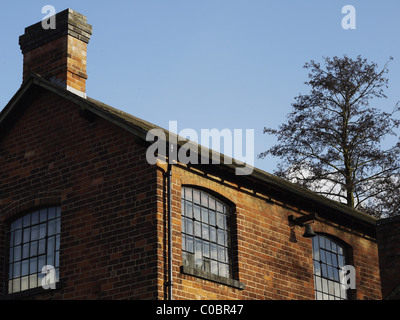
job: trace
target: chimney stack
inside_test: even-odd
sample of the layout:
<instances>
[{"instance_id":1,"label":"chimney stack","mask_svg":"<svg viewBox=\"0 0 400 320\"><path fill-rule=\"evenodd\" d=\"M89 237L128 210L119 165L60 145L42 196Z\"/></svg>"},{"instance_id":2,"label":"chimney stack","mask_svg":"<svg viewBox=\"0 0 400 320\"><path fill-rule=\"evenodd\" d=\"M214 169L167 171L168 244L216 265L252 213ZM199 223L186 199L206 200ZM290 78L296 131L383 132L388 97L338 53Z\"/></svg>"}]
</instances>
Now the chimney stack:
<instances>
[{"instance_id":1,"label":"chimney stack","mask_svg":"<svg viewBox=\"0 0 400 320\"><path fill-rule=\"evenodd\" d=\"M70 9L67 9L55 15L55 29L44 29L41 22L35 24L26 28L24 35L20 36L19 42L22 53L24 57L23 62L23 81L25 82L31 73L35 73L48 80L59 85L72 92L86 98L86 85L87 73L86 69L87 45L92 33L92 26L88 24L86 17Z\"/></svg>"}]
</instances>

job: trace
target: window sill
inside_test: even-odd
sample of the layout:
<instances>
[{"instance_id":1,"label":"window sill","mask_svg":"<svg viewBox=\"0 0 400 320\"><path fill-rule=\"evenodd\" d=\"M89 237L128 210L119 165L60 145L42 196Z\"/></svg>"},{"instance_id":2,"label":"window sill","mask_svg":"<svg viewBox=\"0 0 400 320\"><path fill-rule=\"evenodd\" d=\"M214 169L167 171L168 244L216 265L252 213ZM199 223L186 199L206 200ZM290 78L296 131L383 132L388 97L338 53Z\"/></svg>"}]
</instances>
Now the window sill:
<instances>
[{"instance_id":1,"label":"window sill","mask_svg":"<svg viewBox=\"0 0 400 320\"><path fill-rule=\"evenodd\" d=\"M60 290L62 288L62 284L61 282L57 282L56 284L56 288L54 289L45 289L40 286L35 288L9 294L5 294L0 296L0 300L16 300L23 299L31 297L38 295L55 292Z\"/></svg>"},{"instance_id":2,"label":"window sill","mask_svg":"<svg viewBox=\"0 0 400 320\"><path fill-rule=\"evenodd\" d=\"M244 290L245 288L245 284L237 280L236 280L229 278L219 276L211 273L196 269L185 266L181 266L181 273L188 275L194 276L199 278L226 285L240 290Z\"/></svg>"}]
</instances>

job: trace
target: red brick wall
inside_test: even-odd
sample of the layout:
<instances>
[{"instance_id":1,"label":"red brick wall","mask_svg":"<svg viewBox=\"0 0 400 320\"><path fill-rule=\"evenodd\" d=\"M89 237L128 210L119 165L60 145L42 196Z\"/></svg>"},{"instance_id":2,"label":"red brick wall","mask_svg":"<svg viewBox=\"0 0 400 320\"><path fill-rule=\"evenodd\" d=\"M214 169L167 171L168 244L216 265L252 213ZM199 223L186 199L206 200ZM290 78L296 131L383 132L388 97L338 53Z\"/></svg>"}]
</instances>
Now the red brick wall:
<instances>
[{"instance_id":1,"label":"red brick wall","mask_svg":"<svg viewBox=\"0 0 400 320\"><path fill-rule=\"evenodd\" d=\"M90 122L79 115L78 107L50 93L41 93L0 142L0 176L1 186L0 209L0 263L4 266L5 238L6 225L18 214L42 205L61 205L61 227L60 278L64 287L33 298L76 299L89 299L156 298L156 245L156 169L146 163L144 147L136 143L131 135L102 119ZM4 290L4 271L0 268L1 283L0 292Z\"/></svg>"},{"instance_id":2,"label":"red brick wall","mask_svg":"<svg viewBox=\"0 0 400 320\"><path fill-rule=\"evenodd\" d=\"M378 229L378 239L380 259L380 264L382 284L382 295L384 298L400 285L400 216L384 219L380 221ZM399 298L399 294L397 292L397 299Z\"/></svg>"},{"instance_id":3,"label":"red brick wall","mask_svg":"<svg viewBox=\"0 0 400 320\"><path fill-rule=\"evenodd\" d=\"M60 274L63 288L33 297L40 299L52 298L57 299L165 299L167 275L166 206L165 166L149 166L145 158L146 148L136 143L132 135L100 118L90 122L79 115L77 106L49 93L41 93L0 142L0 180L2 184L0 203L0 264L4 266L5 232L7 223L20 213L44 205L59 204L62 210L61 231ZM297 210L285 204L285 199L275 199L273 204L266 202L267 190L252 191L252 185L245 185L247 190L235 185L235 175L220 180L179 166L173 166L172 186L174 299L314 299L311 239L302 238L303 228L297 227L292 230L288 222L288 215L301 216ZM181 273L181 191L183 185L195 185L211 190L235 204L237 232L237 279L246 285L242 290ZM314 223L314 230L332 235L342 240L352 248L358 299L381 299L377 246L375 240L324 220L322 216ZM1 267L0 276L4 278L4 271ZM0 290L4 290L2 280Z\"/></svg>"},{"instance_id":4,"label":"red brick wall","mask_svg":"<svg viewBox=\"0 0 400 320\"><path fill-rule=\"evenodd\" d=\"M314 299L314 288L312 258L312 240L302 237L304 229L296 226L292 233L288 223L288 215L301 216L298 212L282 203L272 204L265 201L266 194L261 193L257 196L237 187L234 180L226 180L222 181L173 165L173 200L172 204L173 216L173 268L174 284L173 291L174 299L257 299L261 300L274 299ZM181 273L180 268L182 264L181 253L181 185L192 185L202 187L216 192L222 197L230 200L236 207L238 270L239 280L245 284L246 289L242 290ZM375 241L367 238L342 226L337 226L320 218L313 226L315 231L325 233L340 239L353 249L353 264L356 270L356 291L357 299L381 299L377 246ZM167 261L166 256L159 268L159 289L166 288L161 285L165 279L165 265ZM164 231L165 223L159 223L159 239L161 239ZM164 249L165 243L160 242L160 246ZM160 173L158 179L163 179ZM158 195L162 194L159 188ZM250 191L252 186L247 186Z\"/></svg>"}]
</instances>

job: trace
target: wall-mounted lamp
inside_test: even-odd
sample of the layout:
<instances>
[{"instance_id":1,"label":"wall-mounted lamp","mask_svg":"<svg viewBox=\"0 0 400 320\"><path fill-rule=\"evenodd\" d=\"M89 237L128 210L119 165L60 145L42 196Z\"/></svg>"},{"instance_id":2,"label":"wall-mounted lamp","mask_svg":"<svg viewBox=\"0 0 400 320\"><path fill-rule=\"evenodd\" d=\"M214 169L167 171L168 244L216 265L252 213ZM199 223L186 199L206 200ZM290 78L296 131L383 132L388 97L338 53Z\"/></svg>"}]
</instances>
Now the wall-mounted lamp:
<instances>
[{"instance_id":1,"label":"wall-mounted lamp","mask_svg":"<svg viewBox=\"0 0 400 320\"><path fill-rule=\"evenodd\" d=\"M292 225L298 225L302 227L305 227L305 231L303 235L303 237L310 238L317 236L314 232L310 223L312 223L310 221L314 222L318 214L312 213L311 214L296 218L294 218L292 214L288 217L289 223Z\"/></svg>"}]
</instances>

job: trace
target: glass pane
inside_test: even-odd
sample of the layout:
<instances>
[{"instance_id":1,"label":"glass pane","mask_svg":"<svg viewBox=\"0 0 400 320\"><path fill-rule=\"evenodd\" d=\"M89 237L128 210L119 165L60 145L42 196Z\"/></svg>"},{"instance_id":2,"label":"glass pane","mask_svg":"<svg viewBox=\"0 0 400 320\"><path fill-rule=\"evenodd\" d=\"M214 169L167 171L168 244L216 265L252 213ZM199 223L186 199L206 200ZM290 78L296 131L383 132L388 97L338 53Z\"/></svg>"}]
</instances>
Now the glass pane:
<instances>
[{"instance_id":1,"label":"glass pane","mask_svg":"<svg viewBox=\"0 0 400 320\"><path fill-rule=\"evenodd\" d=\"M209 240L209 229L208 225L204 224L202 224L202 238L206 240Z\"/></svg>"},{"instance_id":2,"label":"glass pane","mask_svg":"<svg viewBox=\"0 0 400 320\"><path fill-rule=\"evenodd\" d=\"M29 252L30 244L28 243L26 244L24 244L23 247L22 259L30 258L29 257Z\"/></svg>"},{"instance_id":3,"label":"glass pane","mask_svg":"<svg viewBox=\"0 0 400 320\"><path fill-rule=\"evenodd\" d=\"M219 246L218 247L218 260L222 262L225 262L225 251L223 247Z\"/></svg>"},{"instance_id":4,"label":"glass pane","mask_svg":"<svg viewBox=\"0 0 400 320\"><path fill-rule=\"evenodd\" d=\"M186 251L186 236L184 235L182 235L182 250L185 251Z\"/></svg>"},{"instance_id":5,"label":"glass pane","mask_svg":"<svg viewBox=\"0 0 400 320\"><path fill-rule=\"evenodd\" d=\"M184 233L186 233L186 221L185 219L187 218L182 217L181 222L181 226L183 234Z\"/></svg>"},{"instance_id":6,"label":"glass pane","mask_svg":"<svg viewBox=\"0 0 400 320\"><path fill-rule=\"evenodd\" d=\"M61 208L59 207L57 207L56 212L56 217L60 217L61 213Z\"/></svg>"},{"instance_id":7,"label":"glass pane","mask_svg":"<svg viewBox=\"0 0 400 320\"><path fill-rule=\"evenodd\" d=\"M201 240L196 239L195 242L195 267L199 269L203 268L202 267L203 262L202 251Z\"/></svg>"},{"instance_id":8,"label":"glass pane","mask_svg":"<svg viewBox=\"0 0 400 320\"><path fill-rule=\"evenodd\" d=\"M215 199L210 197L209 198L209 207L211 210L215 210L216 206Z\"/></svg>"},{"instance_id":9,"label":"glass pane","mask_svg":"<svg viewBox=\"0 0 400 320\"><path fill-rule=\"evenodd\" d=\"M228 265L223 263L219 263L219 275L223 277L228 277Z\"/></svg>"},{"instance_id":10,"label":"glass pane","mask_svg":"<svg viewBox=\"0 0 400 320\"><path fill-rule=\"evenodd\" d=\"M30 225L30 219L31 215L29 214L28 214L24 216L23 219L23 227L26 227Z\"/></svg>"},{"instance_id":11,"label":"glass pane","mask_svg":"<svg viewBox=\"0 0 400 320\"><path fill-rule=\"evenodd\" d=\"M193 216L192 207L192 203L187 201L185 203L186 208L185 211L185 215L190 218L194 217Z\"/></svg>"},{"instance_id":12,"label":"glass pane","mask_svg":"<svg viewBox=\"0 0 400 320\"><path fill-rule=\"evenodd\" d=\"M327 267L328 269L328 275L329 279L334 279L334 274L333 276L334 270L333 272L333 267L329 266Z\"/></svg>"},{"instance_id":13,"label":"glass pane","mask_svg":"<svg viewBox=\"0 0 400 320\"><path fill-rule=\"evenodd\" d=\"M41 272L42 268L46 265L46 256L42 255L43 256L39 256L38 261L38 272Z\"/></svg>"},{"instance_id":14,"label":"glass pane","mask_svg":"<svg viewBox=\"0 0 400 320\"><path fill-rule=\"evenodd\" d=\"M319 275L321 275L321 271L320 264L319 262L314 261L314 271L315 275L321 276Z\"/></svg>"},{"instance_id":15,"label":"glass pane","mask_svg":"<svg viewBox=\"0 0 400 320\"><path fill-rule=\"evenodd\" d=\"M320 236L318 236L319 240L319 244L320 248L324 248L323 249L325 248L325 244L324 237Z\"/></svg>"},{"instance_id":16,"label":"glass pane","mask_svg":"<svg viewBox=\"0 0 400 320\"><path fill-rule=\"evenodd\" d=\"M30 260L30 270L29 272L30 274L38 272L37 271L37 259L36 257L31 259Z\"/></svg>"},{"instance_id":17,"label":"glass pane","mask_svg":"<svg viewBox=\"0 0 400 320\"><path fill-rule=\"evenodd\" d=\"M53 266L58 267L59 267L59 251L56 251L55 260L55 265Z\"/></svg>"},{"instance_id":18,"label":"glass pane","mask_svg":"<svg viewBox=\"0 0 400 320\"><path fill-rule=\"evenodd\" d=\"M29 288L36 288L38 286L37 283L37 274L35 273L36 274L31 274L29 277Z\"/></svg>"},{"instance_id":19,"label":"glass pane","mask_svg":"<svg viewBox=\"0 0 400 320\"><path fill-rule=\"evenodd\" d=\"M32 213L31 218L31 224L33 225L38 223L39 221L39 213L40 212L36 211Z\"/></svg>"},{"instance_id":20,"label":"glass pane","mask_svg":"<svg viewBox=\"0 0 400 320\"><path fill-rule=\"evenodd\" d=\"M208 223L209 219L208 218L208 209L204 208L201 208L202 222L207 223Z\"/></svg>"},{"instance_id":21,"label":"glass pane","mask_svg":"<svg viewBox=\"0 0 400 320\"><path fill-rule=\"evenodd\" d=\"M200 209L201 207L197 205L194 205L193 209L194 213L194 217L197 221L201 221L201 209Z\"/></svg>"},{"instance_id":22,"label":"glass pane","mask_svg":"<svg viewBox=\"0 0 400 320\"><path fill-rule=\"evenodd\" d=\"M216 274L218 274L218 263L215 261L211 260L211 273Z\"/></svg>"},{"instance_id":23,"label":"glass pane","mask_svg":"<svg viewBox=\"0 0 400 320\"><path fill-rule=\"evenodd\" d=\"M201 205L207 207L208 207L208 195L205 193L201 192Z\"/></svg>"},{"instance_id":24,"label":"glass pane","mask_svg":"<svg viewBox=\"0 0 400 320\"><path fill-rule=\"evenodd\" d=\"M39 225L39 238L45 238L46 234L46 223L43 223Z\"/></svg>"},{"instance_id":25,"label":"glass pane","mask_svg":"<svg viewBox=\"0 0 400 320\"><path fill-rule=\"evenodd\" d=\"M219 259L218 258L218 252L217 245L213 244L211 244L211 258L215 260Z\"/></svg>"},{"instance_id":26,"label":"glass pane","mask_svg":"<svg viewBox=\"0 0 400 320\"><path fill-rule=\"evenodd\" d=\"M21 262L18 262L14 263L13 277L16 278L21 276Z\"/></svg>"},{"instance_id":27,"label":"glass pane","mask_svg":"<svg viewBox=\"0 0 400 320\"><path fill-rule=\"evenodd\" d=\"M321 264L322 276L326 278L328 277L327 272L327 268L326 264Z\"/></svg>"},{"instance_id":28,"label":"glass pane","mask_svg":"<svg viewBox=\"0 0 400 320\"><path fill-rule=\"evenodd\" d=\"M336 282L334 285L335 287L335 296L340 297L340 284Z\"/></svg>"},{"instance_id":29,"label":"glass pane","mask_svg":"<svg viewBox=\"0 0 400 320\"><path fill-rule=\"evenodd\" d=\"M195 221L195 236L197 237L201 237L201 225L199 221Z\"/></svg>"},{"instance_id":30,"label":"glass pane","mask_svg":"<svg viewBox=\"0 0 400 320\"><path fill-rule=\"evenodd\" d=\"M198 190L193 190L193 202L197 204L200 204L200 191Z\"/></svg>"},{"instance_id":31,"label":"glass pane","mask_svg":"<svg viewBox=\"0 0 400 320\"><path fill-rule=\"evenodd\" d=\"M50 220L48 223L48 236L50 236L54 234L55 232L55 220Z\"/></svg>"},{"instance_id":32,"label":"glass pane","mask_svg":"<svg viewBox=\"0 0 400 320\"><path fill-rule=\"evenodd\" d=\"M60 236L59 233L56 237L56 250L60 250Z\"/></svg>"},{"instance_id":33,"label":"glass pane","mask_svg":"<svg viewBox=\"0 0 400 320\"><path fill-rule=\"evenodd\" d=\"M43 239L39 241L38 254L41 255L39 254L43 254L45 253L45 249L46 241L47 240Z\"/></svg>"},{"instance_id":34,"label":"glass pane","mask_svg":"<svg viewBox=\"0 0 400 320\"><path fill-rule=\"evenodd\" d=\"M56 208L54 207L50 208L48 208L48 220L53 219L56 217Z\"/></svg>"},{"instance_id":35,"label":"glass pane","mask_svg":"<svg viewBox=\"0 0 400 320\"><path fill-rule=\"evenodd\" d=\"M56 220L56 233L60 233L61 232L60 228L61 230L60 226L60 222L62 222L60 220L62 219L58 218Z\"/></svg>"},{"instance_id":36,"label":"glass pane","mask_svg":"<svg viewBox=\"0 0 400 320\"><path fill-rule=\"evenodd\" d=\"M20 290L20 278L16 278L18 279L14 279L13 282L13 292L19 292Z\"/></svg>"},{"instance_id":37,"label":"glass pane","mask_svg":"<svg viewBox=\"0 0 400 320\"><path fill-rule=\"evenodd\" d=\"M216 207L217 205L216 209L217 211L222 212L223 212L224 207L222 203L218 201L216 201Z\"/></svg>"},{"instance_id":38,"label":"glass pane","mask_svg":"<svg viewBox=\"0 0 400 320\"><path fill-rule=\"evenodd\" d=\"M192 199L192 188L185 188L185 199L186 199L191 201Z\"/></svg>"},{"instance_id":39,"label":"glass pane","mask_svg":"<svg viewBox=\"0 0 400 320\"><path fill-rule=\"evenodd\" d=\"M339 255L338 258L338 265L339 267L343 267L345 265L344 262L344 257Z\"/></svg>"},{"instance_id":40,"label":"glass pane","mask_svg":"<svg viewBox=\"0 0 400 320\"><path fill-rule=\"evenodd\" d=\"M337 255L336 254L332 254L332 264L334 267L338 267Z\"/></svg>"},{"instance_id":41,"label":"glass pane","mask_svg":"<svg viewBox=\"0 0 400 320\"><path fill-rule=\"evenodd\" d=\"M210 244L207 242L203 241L203 253L204 257L209 258L210 256Z\"/></svg>"},{"instance_id":42,"label":"glass pane","mask_svg":"<svg viewBox=\"0 0 400 320\"><path fill-rule=\"evenodd\" d=\"M210 272L211 267L210 266L210 260L206 258L204 258L203 261L203 270L206 272Z\"/></svg>"},{"instance_id":43,"label":"glass pane","mask_svg":"<svg viewBox=\"0 0 400 320\"><path fill-rule=\"evenodd\" d=\"M18 246L14 247L14 261L22 260L21 259L21 250L22 250L21 246Z\"/></svg>"},{"instance_id":44,"label":"glass pane","mask_svg":"<svg viewBox=\"0 0 400 320\"><path fill-rule=\"evenodd\" d=\"M325 250L320 250L321 260L323 263L326 263L326 257Z\"/></svg>"},{"instance_id":45,"label":"glass pane","mask_svg":"<svg viewBox=\"0 0 400 320\"><path fill-rule=\"evenodd\" d=\"M18 245L21 244L22 240L22 231L23 230L19 229L15 231L14 240L14 245Z\"/></svg>"},{"instance_id":46,"label":"glass pane","mask_svg":"<svg viewBox=\"0 0 400 320\"><path fill-rule=\"evenodd\" d=\"M188 252L193 253L194 251L194 246L193 237L189 236L187 236L186 241L186 249Z\"/></svg>"},{"instance_id":47,"label":"glass pane","mask_svg":"<svg viewBox=\"0 0 400 320\"><path fill-rule=\"evenodd\" d=\"M22 268L21 275L24 276L25 276L29 274L29 260L23 260L22 263Z\"/></svg>"},{"instance_id":48,"label":"glass pane","mask_svg":"<svg viewBox=\"0 0 400 320\"><path fill-rule=\"evenodd\" d=\"M47 248L47 252L50 253L54 253L55 249L55 237L53 236L48 238Z\"/></svg>"},{"instance_id":49,"label":"glass pane","mask_svg":"<svg viewBox=\"0 0 400 320\"><path fill-rule=\"evenodd\" d=\"M329 251L331 251L331 241L330 240L326 238L325 241L326 249Z\"/></svg>"},{"instance_id":50,"label":"glass pane","mask_svg":"<svg viewBox=\"0 0 400 320\"><path fill-rule=\"evenodd\" d=\"M193 235L193 220L189 218L186 218L186 233L190 235Z\"/></svg>"},{"instance_id":51,"label":"glass pane","mask_svg":"<svg viewBox=\"0 0 400 320\"><path fill-rule=\"evenodd\" d=\"M316 282L315 280L316 284L316 290L321 291L322 291L321 279L320 277L316 277Z\"/></svg>"},{"instance_id":52,"label":"glass pane","mask_svg":"<svg viewBox=\"0 0 400 320\"><path fill-rule=\"evenodd\" d=\"M22 218L19 218L19 219L15 221L14 228L17 229L22 228Z\"/></svg>"},{"instance_id":53,"label":"glass pane","mask_svg":"<svg viewBox=\"0 0 400 320\"><path fill-rule=\"evenodd\" d=\"M23 231L23 242L25 243L30 241L30 230L29 228L25 228Z\"/></svg>"},{"instance_id":54,"label":"glass pane","mask_svg":"<svg viewBox=\"0 0 400 320\"><path fill-rule=\"evenodd\" d=\"M223 245L225 244L225 232L223 230L219 229L218 230L218 244Z\"/></svg>"},{"instance_id":55,"label":"glass pane","mask_svg":"<svg viewBox=\"0 0 400 320\"><path fill-rule=\"evenodd\" d=\"M209 224L215 226L216 224L216 215L215 211L211 211L210 209L209 214Z\"/></svg>"},{"instance_id":56,"label":"glass pane","mask_svg":"<svg viewBox=\"0 0 400 320\"><path fill-rule=\"evenodd\" d=\"M39 236L39 227L37 224L35 227L34 225L31 229L31 240L37 240Z\"/></svg>"},{"instance_id":57,"label":"glass pane","mask_svg":"<svg viewBox=\"0 0 400 320\"><path fill-rule=\"evenodd\" d=\"M47 209L41 209L40 212L40 222L43 222L47 220Z\"/></svg>"},{"instance_id":58,"label":"glass pane","mask_svg":"<svg viewBox=\"0 0 400 320\"><path fill-rule=\"evenodd\" d=\"M215 228L211 226L210 229L210 241L215 242L217 242L217 238L216 234L217 234L216 228Z\"/></svg>"},{"instance_id":59,"label":"glass pane","mask_svg":"<svg viewBox=\"0 0 400 320\"><path fill-rule=\"evenodd\" d=\"M224 226L224 223L223 214L219 212L217 212L217 224L218 228L222 228L223 230Z\"/></svg>"},{"instance_id":60,"label":"glass pane","mask_svg":"<svg viewBox=\"0 0 400 320\"><path fill-rule=\"evenodd\" d=\"M328 265L332 265L332 261L331 254L330 252L326 252L326 256L327 262Z\"/></svg>"}]
</instances>

